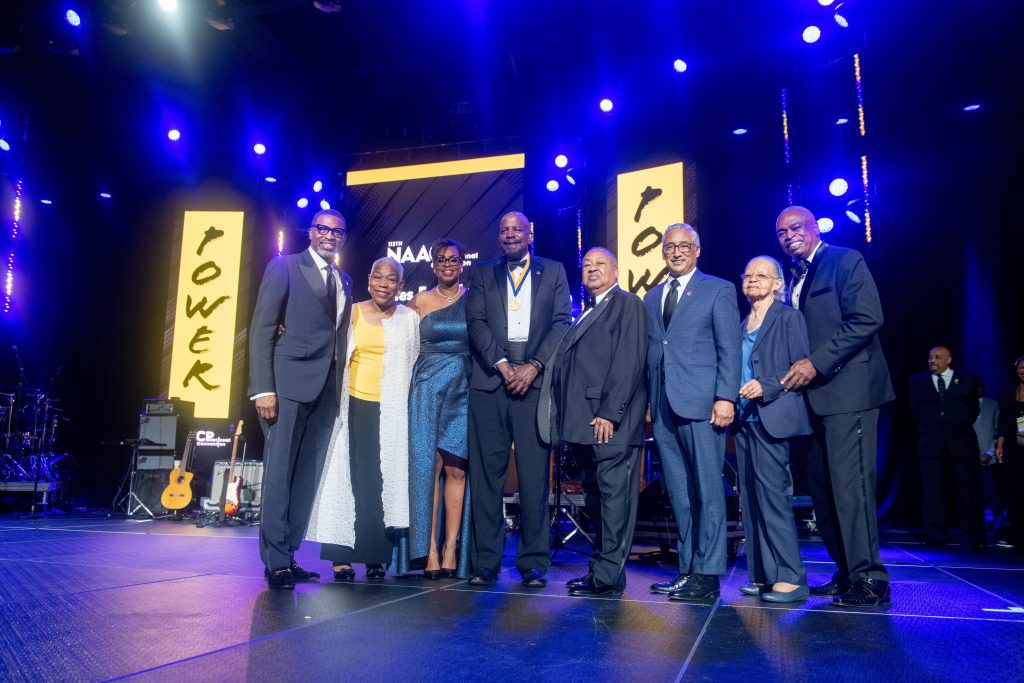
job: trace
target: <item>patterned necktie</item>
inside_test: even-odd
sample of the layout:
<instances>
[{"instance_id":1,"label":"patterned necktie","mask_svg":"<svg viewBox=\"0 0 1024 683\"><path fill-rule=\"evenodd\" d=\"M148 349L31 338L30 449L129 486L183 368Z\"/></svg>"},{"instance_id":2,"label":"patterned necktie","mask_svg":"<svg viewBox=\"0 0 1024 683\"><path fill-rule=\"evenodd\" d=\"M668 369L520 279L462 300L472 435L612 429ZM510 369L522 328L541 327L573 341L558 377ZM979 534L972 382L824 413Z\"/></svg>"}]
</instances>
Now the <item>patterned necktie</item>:
<instances>
[{"instance_id":1,"label":"patterned necktie","mask_svg":"<svg viewBox=\"0 0 1024 683\"><path fill-rule=\"evenodd\" d=\"M947 390L947 386L945 381L942 375L937 375L937 389L940 397L944 397Z\"/></svg>"},{"instance_id":2,"label":"patterned necktie","mask_svg":"<svg viewBox=\"0 0 1024 683\"><path fill-rule=\"evenodd\" d=\"M327 296L329 308L328 309L331 314L332 319L337 320L337 287L333 268L329 263L327 266L327 277L326 282Z\"/></svg>"},{"instance_id":3,"label":"patterned necktie","mask_svg":"<svg viewBox=\"0 0 1024 683\"><path fill-rule=\"evenodd\" d=\"M663 322L664 326L667 330L673 314L678 302L679 296L679 280L672 279L669 292L665 300L663 310Z\"/></svg>"},{"instance_id":4,"label":"patterned necktie","mask_svg":"<svg viewBox=\"0 0 1024 683\"><path fill-rule=\"evenodd\" d=\"M805 259L798 259L790 270L791 276L789 291L789 303L793 305L793 293L798 283L802 281L809 269L809 262Z\"/></svg>"}]
</instances>

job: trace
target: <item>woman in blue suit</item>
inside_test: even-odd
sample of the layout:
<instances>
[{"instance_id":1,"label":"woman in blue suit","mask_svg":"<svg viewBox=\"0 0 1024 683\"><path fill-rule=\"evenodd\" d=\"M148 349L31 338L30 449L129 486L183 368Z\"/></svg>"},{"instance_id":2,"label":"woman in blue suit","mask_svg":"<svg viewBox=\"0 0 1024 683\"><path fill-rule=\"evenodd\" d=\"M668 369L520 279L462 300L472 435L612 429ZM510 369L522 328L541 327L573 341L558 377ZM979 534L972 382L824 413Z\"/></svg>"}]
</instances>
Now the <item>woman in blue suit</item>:
<instances>
[{"instance_id":1,"label":"woman in blue suit","mask_svg":"<svg viewBox=\"0 0 1024 683\"><path fill-rule=\"evenodd\" d=\"M750 583L739 588L744 594L757 595L767 602L794 602L808 597L806 571L800 558L797 534L789 500L789 439L813 432L802 392L785 392L780 381L795 361L808 356L809 345L804 318L800 312L779 302L777 296L784 284L782 267L774 258L759 255L749 262L742 277L742 289L751 306L750 313L741 325L742 345L742 365L735 439L744 505L748 572Z\"/></svg>"}]
</instances>

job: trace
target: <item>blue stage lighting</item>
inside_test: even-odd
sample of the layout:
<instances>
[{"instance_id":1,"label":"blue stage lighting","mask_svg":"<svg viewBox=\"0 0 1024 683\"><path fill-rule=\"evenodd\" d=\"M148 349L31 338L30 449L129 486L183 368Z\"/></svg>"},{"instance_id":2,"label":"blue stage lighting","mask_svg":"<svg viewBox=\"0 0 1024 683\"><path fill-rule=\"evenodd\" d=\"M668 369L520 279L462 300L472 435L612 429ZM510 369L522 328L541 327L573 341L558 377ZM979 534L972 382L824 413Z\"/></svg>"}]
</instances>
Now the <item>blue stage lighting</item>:
<instances>
[{"instance_id":1,"label":"blue stage lighting","mask_svg":"<svg viewBox=\"0 0 1024 683\"><path fill-rule=\"evenodd\" d=\"M309 203L309 198L303 197L297 200L296 204L298 208L303 209L307 207Z\"/></svg>"},{"instance_id":2,"label":"blue stage lighting","mask_svg":"<svg viewBox=\"0 0 1024 683\"><path fill-rule=\"evenodd\" d=\"M576 181L572 174L575 172L574 169L569 169L566 173L565 177L567 182L571 185L576 186Z\"/></svg>"},{"instance_id":3,"label":"blue stage lighting","mask_svg":"<svg viewBox=\"0 0 1024 683\"><path fill-rule=\"evenodd\" d=\"M322 210L329 210L331 207L330 203L325 199L320 200L320 206Z\"/></svg>"},{"instance_id":4,"label":"blue stage lighting","mask_svg":"<svg viewBox=\"0 0 1024 683\"><path fill-rule=\"evenodd\" d=\"M557 191L559 187L559 184L557 180L552 179L546 182L546 189L551 192Z\"/></svg>"},{"instance_id":5,"label":"blue stage lighting","mask_svg":"<svg viewBox=\"0 0 1024 683\"><path fill-rule=\"evenodd\" d=\"M687 69L687 64L684 60L680 59L676 59L673 63L673 67L676 72L681 73L685 72Z\"/></svg>"},{"instance_id":6,"label":"blue stage lighting","mask_svg":"<svg viewBox=\"0 0 1024 683\"><path fill-rule=\"evenodd\" d=\"M557 168L564 168L567 166L568 162L567 156L563 154L560 154L555 157L554 162Z\"/></svg>"},{"instance_id":7,"label":"blue stage lighting","mask_svg":"<svg viewBox=\"0 0 1024 683\"><path fill-rule=\"evenodd\" d=\"M177 129L170 129L167 134L168 139L174 142L178 141L181 137L181 132Z\"/></svg>"},{"instance_id":8,"label":"blue stage lighting","mask_svg":"<svg viewBox=\"0 0 1024 683\"><path fill-rule=\"evenodd\" d=\"M828 6L832 5L835 1L836 0L818 0L818 3L822 6Z\"/></svg>"},{"instance_id":9,"label":"blue stage lighting","mask_svg":"<svg viewBox=\"0 0 1024 683\"><path fill-rule=\"evenodd\" d=\"M849 119L844 117L840 117L835 121L835 125L844 125L849 123Z\"/></svg>"},{"instance_id":10,"label":"blue stage lighting","mask_svg":"<svg viewBox=\"0 0 1024 683\"><path fill-rule=\"evenodd\" d=\"M48 199L40 199L40 203L41 203L45 205L52 205L52 200Z\"/></svg>"},{"instance_id":11,"label":"blue stage lighting","mask_svg":"<svg viewBox=\"0 0 1024 683\"><path fill-rule=\"evenodd\" d=\"M74 27L79 27L81 24L81 20L80 16L76 11L72 9L68 9L65 14L65 18L68 24Z\"/></svg>"},{"instance_id":12,"label":"blue stage lighting","mask_svg":"<svg viewBox=\"0 0 1024 683\"><path fill-rule=\"evenodd\" d=\"M861 220L860 216L852 210L846 209L845 214L849 220L856 224L860 224Z\"/></svg>"},{"instance_id":13,"label":"blue stage lighting","mask_svg":"<svg viewBox=\"0 0 1024 683\"><path fill-rule=\"evenodd\" d=\"M844 29L849 27L849 23L847 19L842 15L838 13L835 13L833 18L834 18L835 23L839 26Z\"/></svg>"},{"instance_id":14,"label":"blue stage lighting","mask_svg":"<svg viewBox=\"0 0 1024 683\"><path fill-rule=\"evenodd\" d=\"M737 128L732 131L732 133L737 136L741 136L744 135L748 133L748 129L744 128Z\"/></svg>"},{"instance_id":15,"label":"blue stage lighting","mask_svg":"<svg viewBox=\"0 0 1024 683\"><path fill-rule=\"evenodd\" d=\"M805 28L802 34L802 38L805 43L812 44L818 41L821 36L821 31L819 27L811 25Z\"/></svg>"},{"instance_id":16,"label":"blue stage lighting","mask_svg":"<svg viewBox=\"0 0 1024 683\"><path fill-rule=\"evenodd\" d=\"M607 98L605 98L600 101L599 106L602 112L608 113L611 112L614 106L613 101Z\"/></svg>"},{"instance_id":17,"label":"blue stage lighting","mask_svg":"<svg viewBox=\"0 0 1024 683\"><path fill-rule=\"evenodd\" d=\"M177 0L159 0L158 4L161 10L168 12L174 12L177 8Z\"/></svg>"},{"instance_id":18,"label":"blue stage lighting","mask_svg":"<svg viewBox=\"0 0 1024 683\"><path fill-rule=\"evenodd\" d=\"M266 146L262 143L257 143L253 145L253 152L258 155L263 155L267 150Z\"/></svg>"},{"instance_id":19,"label":"blue stage lighting","mask_svg":"<svg viewBox=\"0 0 1024 683\"><path fill-rule=\"evenodd\" d=\"M103 199L111 199L112 197L111 193L105 192L99 192L99 197Z\"/></svg>"},{"instance_id":20,"label":"blue stage lighting","mask_svg":"<svg viewBox=\"0 0 1024 683\"><path fill-rule=\"evenodd\" d=\"M323 187L323 185L322 181L318 180L316 180L313 184L312 188L313 192L317 192L317 193L321 191Z\"/></svg>"},{"instance_id":21,"label":"blue stage lighting","mask_svg":"<svg viewBox=\"0 0 1024 683\"><path fill-rule=\"evenodd\" d=\"M842 178L836 178L829 183L829 191L833 196L840 197L846 194L849 188L848 182Z\"/></svg>"},{"instance_id":22,"label":"blue stage lighting","mask_svg":"<svg viewBox=\"0 0 1024 683\"><path fill-rule=\"evenodd\" d=\"M981 107L981 105L976 103L972 104L963 107L963 111L968 112L978 111Z\"/></svg>"},{"instance_id":23,"label":"blue stage lighting","mask_svg":"<svg viewBox=\"0 0 1024 683\"><path fill-rule=\"evenodd\" d=\"M268 176L264 178L265 182L270 183L276 183L277 181L276 177L270 176Z\"/></svg>"},{"instance_id":24,"label":"blue stage lighting","mask_svg":"<svg viewBox=\"0 0 1024 683\"><path fill-rule=\"evenodd\" d=\"M825 233L830 232L834 227L834 222L831 218L825 217L817 218L817 222L820 232Z\"/></svg>"},{"instance_id":25,"label":"blue stage lighting","mask_svg":"<svg viewBox=\"0 0 1024 683\"><path fill-rule=\"evenodd\" d=\"M9 143L4 139L0 137L0 150L4 151L5 152L10 151L11 148Z\"/></svg>"}]
</instances>

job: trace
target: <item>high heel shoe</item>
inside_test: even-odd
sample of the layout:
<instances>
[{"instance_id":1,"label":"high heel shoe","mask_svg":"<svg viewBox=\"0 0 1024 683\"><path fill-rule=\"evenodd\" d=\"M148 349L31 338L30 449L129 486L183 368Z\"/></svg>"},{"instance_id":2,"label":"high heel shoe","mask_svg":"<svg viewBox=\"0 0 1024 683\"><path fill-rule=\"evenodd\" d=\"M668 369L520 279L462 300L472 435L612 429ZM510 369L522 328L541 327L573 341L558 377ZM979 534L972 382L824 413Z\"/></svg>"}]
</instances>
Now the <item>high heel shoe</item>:
<instances>
[{"instance_id":1,"label":"high heel shoe","mask_svg":"<svg viewBox=\"0 0 1024 683\"><path fill-rule=\"evenodd\" d=\"M423 572L423 577L427 579L432 581L436 581L444 575L443 572L445 570L428 570L424 569Z\"/></svg>"},{"instance_id":2,"label":"high heel shoe","mask_svg":"<svg viewBox=\"0 0 1024 683\"><path fill-rule=\"evenodd\" d=\"M351 567L344 567L340 569L334 568L334 582L354 582L355 576L355 570Z\"/></svg>"},{"instance_id":3,"label":"high heel shoe","mask_svg":"<svg viewBox=\"0 0 1024 683\"><path fill-rule=\"evenodd\" d=\"M384 580L386 574L383 566L378 564L379 565L366 565L366 578L370 581L379 581Z\"/></svg>"},{"instance_id":4,"label":"high heel shoe","mask_svg":"<svg viewBox=\"0 0 1024 683\"><path fill-rule=\"evenodd\" d=\"M452 579L457 578L457 569L455 568L451 569L442 567L439 573L439 577L445 579Z\"/></svg>"}]
</instances>

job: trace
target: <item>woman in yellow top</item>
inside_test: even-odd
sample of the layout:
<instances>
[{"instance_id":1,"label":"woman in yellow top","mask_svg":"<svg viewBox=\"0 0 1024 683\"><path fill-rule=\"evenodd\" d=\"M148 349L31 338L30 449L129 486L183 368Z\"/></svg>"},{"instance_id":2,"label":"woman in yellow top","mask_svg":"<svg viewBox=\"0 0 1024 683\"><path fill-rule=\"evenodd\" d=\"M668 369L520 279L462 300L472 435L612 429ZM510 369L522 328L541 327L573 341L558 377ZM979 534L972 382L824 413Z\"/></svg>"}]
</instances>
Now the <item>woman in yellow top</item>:
<instances>
[{"instance_id":1,"label":"woman in yellow top","mask_svg":"<svg viewBox=\"0 0 1024 683\"><path fill-rule=\"evenodd\" d=\"M365 563L368 580L382 580L385 575L384 565L392 559L393 546L409 526L408 462L408 397L412 371L418 351L419 315L395 300L404 283L402 266L394 259L382 258L374 263L367 282L371 299L354 305L348 348L340 408L306 537L322 543L321 557L333 561L335 581L354 581L353 563Z\"/></svg>"}]
</instances>

